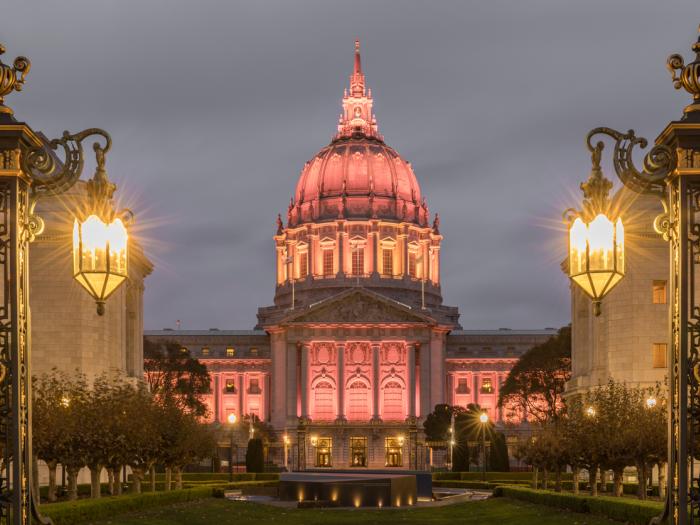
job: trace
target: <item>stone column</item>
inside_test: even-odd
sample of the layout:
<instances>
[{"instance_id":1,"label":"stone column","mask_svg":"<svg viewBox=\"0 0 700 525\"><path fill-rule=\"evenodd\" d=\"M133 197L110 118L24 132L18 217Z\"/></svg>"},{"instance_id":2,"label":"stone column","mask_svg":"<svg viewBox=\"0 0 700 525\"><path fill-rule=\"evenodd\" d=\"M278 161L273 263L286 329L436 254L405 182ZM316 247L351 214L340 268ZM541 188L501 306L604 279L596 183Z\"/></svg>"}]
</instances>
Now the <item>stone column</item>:
<instances>
[{"instance_id":1,"label":"stone column","mask_svg":"<svg viewBox=\"0 0 700 525\"><path fill-rule=\"evenodd\" d=\"M221 409L221 402L220 398L221 392L220 378L220 374L216 373L213 377L213 387L214 409L214 421L218 423L221 421L220 413Z\"/></svg>"},{"instance_id":2,"label":"stone column","mask_svg":"<svg viewBox=\"0 0 700 525\"><path fill-rule=\"evenodd\" d=\"M420 387L420 412L422 416L425 416L435 408L430 403L430 344L422 344L420 351L419 355Z\"/></svg>"},{"instance_id":3,"label":"stone column","mask_svg":"<svg viewBox=\"0 0 700 525\"><path fill-rule=\"evenodd\" d=\"M448 371L446 384L447 382L446 392L445 403L449 405L455 405L455 397L454 374Z\"/></svg>"},{"instance_id":4,"label":"stone column","mask_svg":"<svg viewBox=\"0 0 700 525\"><path fill-rule=\"evenodd\" d=\"M380 380L379 374L380 352L380 344L372 344L372 357L373 361L372 372L373 376L372 385L373 400L372 411L372 420L376 421L380 420L379 408Z\"/></svg>"},{"instance_id":5,"label":"stone column","mask_svg":"<svg viewBox=\"0 0 700 525\"><path fill-rule=\"evenodd\" d=\"M271 388L270 373L268 372L264 374L264 387L263 394L264 398L265 416L265 421L271 421Z\"/></svg>"},{"instance_id":6,"label":"stone column","mask_svg":"<svg viewBox=\"0 0 700 525\"><path fill-rule=\"evenodd\" d=\"M286 374L286 397L281 401L286 404L286 424L289 426L296 426L298 418L297 404L298 400L298 375L299 366L297 358L297 348L296 344L285 344L286 368L283 372L283 375Z\"/></svg>"},{"instance_id":7,"label":"stone column","mask_svg":"<svg viewBox=\"0 0 700 525\"><path fill-rule=\"evenodd\" d=\"M288 368L295 368L295 362L290 363L287 367L287 357L288 351L285 336L283 332L271 332L270 338L271 342L271 372L275 379L271 386L271 408L270 415L273 426L277 429L282 428L287 424L288 404L288 394L287 390ZM296 415L296 409L291 415Z\"/></svg>"},{"instance_id":8,"label":"stone column","mask_svg":"<svg viewBox=\"0 0 700 525\"><path fill-rule=\"evenodd\" d=\"M244 387L244 377L243 373L239 373L237 377L238 387L238 412L237 416L240 418L243 417L245 404L244 403L244 396L245 392Z\"/></svg>"},{"instance_id":9,"label":"stone column","mask_svg":"<svg viewBox=\"0 0 700 525\"><path fill-rule=\"evenodd\" d=\"M416 387L415 364L415 344L407 344L407 357L408 379L408 418L412 420L415 418L415 407Z\"/></svg>"},{"instance_id":10,"label":"stone column","mask_svg":"<svg viewBox=\"0 0 700 525\"><path fill-rule=\"evenodd\" d=\"M430 389L431 389L429 406L433 407L438 404L444 403L445 381L445 374L444 370L445 360L445 338L446 332L434 329L431 333L430 345L429 349L430 357Z\"/></svg>"},{"instance_id":11,"label":"stone column","mask_svg":"<svg viewBox=\"0 0 700 525\"><path fill-rule=\"evenodd\" d=\"M301 404L301 418L308 418L308 392L309 388L308 381L308 366L310 345L304 344L301 349L301 378L300 382Z\"/></svg>"},{"instance_id":12,"label":"stone column","mask_svg":"<svg viewBox=\"0 0 700 525\"><path fill-rule=\"evenodd\" d=\"M343 229L343 223L339 221L338 225L338 229L336 237L336 241L338 258L338 262L337 275L340 276L345 275L344 247L344 243L345 235Z\"/></svg>"},{"instance_id":13,"label":"stone column","mask_svg":"<svg viewBox=\"0 0 700 525\"><path fill-rule=\"evenodd\" d=\"M341 422L346 420L345 411L345 377L344 372L345 350L345 344L336 344L337 356L337 420Z\"/></svg>"},{"instance_id":14,"label":"stone column","mask_svg":"<svg viewBox=\"0 0 700 525\"><path fill-rule=\"evenodd\" d=\"M495 403L494 408L496 408L497 406L500 393L501 374L496 374L495 389ZM502 421L503 417L503 411L501 406L496 411L496 417L497 421Z\"/></svg>"},{"instance_id":15,"label":"stone column","mask_svg":"<svg viewBox=\"0 0 700 525\"><path fill-rule=\"evenodd\" d=\"M473 403L478 405L479 399L480 377L480 373L474 373L473 378Z\"/></svg>"}]
</instances>

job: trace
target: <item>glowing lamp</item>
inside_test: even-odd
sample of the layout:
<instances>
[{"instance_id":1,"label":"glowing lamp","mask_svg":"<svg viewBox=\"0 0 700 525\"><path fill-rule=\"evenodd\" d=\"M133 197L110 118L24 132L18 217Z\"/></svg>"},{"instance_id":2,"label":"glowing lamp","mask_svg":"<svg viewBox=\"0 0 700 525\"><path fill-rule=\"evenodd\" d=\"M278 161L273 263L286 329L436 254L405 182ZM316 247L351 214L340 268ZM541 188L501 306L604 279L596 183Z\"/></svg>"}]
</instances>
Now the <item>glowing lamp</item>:
<instances>
[{"instance_id":1,"label":"glowing lamp","mask_svg":"<svg viewBox=\"0 0 700 525\"><path fill-rule=\"evenodd\" d=\"M646 400L646 406L650 409L654 408L657 404L657 402L656 398L652 397L651 397Z\"/></svg>"},{"instance_id":2,"label":"glowing lamp","mask_svg":"<svg viewBox=\"0 0 700 525\"><path fill-rule=\"evenodd\" d=\"M109 223L105 223L101 218L94 214L89 216L84 220L76 219L74 223L73 236L73 257L74 277L90 294L96 300L98 315L104 315L104 301L127 279L127 256L128 234L124 224L120 218L116 218Z\"/></svg>"},{"instance_id":3,"label":"glowing lamp","mask_svg":"<svg viewBox=\"0 0 700 525\"><path fill-rule=\"evenodd\" d=\"M593 417L596 415L596 411L594 407L590 406L586 409L586 415L589 417Z\"/></svg>"},{"instance_id":4,"label":"glowing lamp","mask_svg":"<svg viewBox=\"0 0 700 525\"><path fill-rule=\"evenodd\" d=\"M584 223L581 217L576 218L570 226L569 235L569 277L575 283L593 300L594 312L596 316L600 314L600 302L620 281L624 275L625 266L624 247L624 229L622 221L619 217L614 224L605 214L600 213L588 224Z\"/></svg>"},{"instance_id":5,"label":"glowing lamp","mask_svg":"<svg viewBox=\"0 0 700 525\"><path fill-rule=\"evenodd\" d=\"M479 419L482 424L488 423L489 417L487 413L484 412L480 414Z\"/></svg>"},{"instance_id":6,"label":"glowing lamp","mask_svg":"<svg viewBox=\"0 0 700 525\"><path fill-rule=\"evenodd\" d=\"M236 423L237 419L237 417L234 413L230 413L227 417L227 419L228 423L232 425Z\"/></svg>"}]
</instances>

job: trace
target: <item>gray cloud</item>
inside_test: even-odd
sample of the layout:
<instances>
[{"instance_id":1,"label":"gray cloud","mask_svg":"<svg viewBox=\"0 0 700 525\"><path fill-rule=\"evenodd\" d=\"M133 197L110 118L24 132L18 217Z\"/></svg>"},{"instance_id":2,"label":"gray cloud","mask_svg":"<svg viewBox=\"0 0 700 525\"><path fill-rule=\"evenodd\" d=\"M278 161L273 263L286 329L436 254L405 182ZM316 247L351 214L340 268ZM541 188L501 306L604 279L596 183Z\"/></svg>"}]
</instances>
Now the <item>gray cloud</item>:
<instances>
[{"instance_id":1,"label":"gray cloud","mask_svg":"<svg viewBox=\"0 0 700 525\"><path fill-rule=\"evenodd\" d=\"M661 3L651 0L567 2L548 0L341 2L113 1L66 0L60 3L7 0L2 9L8 22L0 37L8 46L7 58L26 53L34 63L24 92L7 98L19 118L51 135L92 126L108 128L115 142L107 168L146 225L147 248L158 266L147 282L146 325L151 328L171 326L180 318L184 327L250 327L258 305L271 304L274 287L272 236L276 214L285 210L303 163L330 140L340 107L339 101L351 67L353 38L362 39L364 67L375 96L375 109L386 141L413 163L431 210L441 212L444 237L443 291L447 302L462 307L464 327L552 327L568 322L568 285L557 264L564 254L564 236L554 228L563 208L574 204L574 190L590 169L582 138L592 126L633 127L652 139L670 119L678 118L688 98L673 91L665 66L666 55L677 51L689 56L700 10L692 0Z\"/></svg>"}]
</instances>

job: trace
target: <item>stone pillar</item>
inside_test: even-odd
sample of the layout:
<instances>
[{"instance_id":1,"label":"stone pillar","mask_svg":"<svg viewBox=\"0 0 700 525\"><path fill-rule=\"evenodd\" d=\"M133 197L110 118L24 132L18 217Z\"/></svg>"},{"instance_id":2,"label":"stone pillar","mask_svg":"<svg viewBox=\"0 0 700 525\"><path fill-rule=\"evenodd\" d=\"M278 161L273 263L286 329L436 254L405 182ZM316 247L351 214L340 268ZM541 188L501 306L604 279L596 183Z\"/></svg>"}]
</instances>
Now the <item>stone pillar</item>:
<instances>
[{"instance_id":1,"label":"stone pillar","mask_svg":"<svg viewBox=\"0 0 700 525\"><path fill-rule=\"evenodd\" d=\"M343 229L343 223L339 221L338 226L338 230L336 236L336 240L338 261L337 274L339 277L345 274L344 257L344 243L345 235Z\"/></svg>"},{"instance_id":2,"label":"stone pillar","mask_svg":"<svg viewBox=\"0 0 700 525\"><path fill-rule=\"evenodd\" d=\"M454 375L452 372L448 372L447 376L446 385L446 392L445 403L449 405L455 405L455 395Z\"/></svg>"},{"instance_id":3,"label":"stone pillar","mask_svg":"<svg viewBox=\"0 0 700 525\"><path fill-rule=\"evenodd\" d=\"M265 412L265 421L271 421L271 388L270 373L268 372L264 374L264 389L263 393L265 404L264 402Z\"/></svg>"},{"instance_id":4,"label":"stone pillar","mask_svg":"<svg viewBox=\"0 0 700 525\"><path fill-rule=\"evenodd\" d=\"M214 422L221 422L220 412L221 408L221 402L220 398L221 392L220 378L220 374L216 373L213 377L213 387L214 409Z\"/></svg>"},{"instance_id":5,"label":"stone pillar","mask_svg":"<svg viewBox=\"0 0 700 525\"><path fill-rule=\"evenodd\" d=\"M500 392L502 376L501 374L496 374L495 389L495 403L494 408L496 408L496 412L495 416L497 421L503 421L503 411L501 406L497 408Z\"/></svg>"},{"instance_id":6,"label":"stone pillar","mask_svg":"<svg viewBox=\"0 0 700 525\"><path fill-rule=\"evenodd\" d=\"M479 399L480 377L480 373L474 373L473 378L473 403L478 405Z\"/></svg>"},{"instance_id":7,"label":"stone pillar","mask_svg":"<svg viewBox=\"0 0 700 525\"><path fill-rule=\"evenodd\" d=\"M415 363L415 344L407 344L407 357L408 379L408 418L412 421L415 417L415 408L416 386Z\"/></svg>"},{"instance_id":8,"label":"stone pillar","mask_svg":"<svg viewBox=\"0 0 700 525\"><path fill-rule=\"evenodd\" d=\"M337 412L337 420L341 422L346 420L345 409L345 377L344 372L345 350L345 345L343 344L336 345L337 353Z\"/></svg>"},{"instance_id":9,"label":"stone pillar","mask_svg":"<svg viewBox=\"0 0 700 525\"><path fill-rule=\"evenodd\" d=\"M288 351L284 332L279 332L273 331L270 336L271 344L271 373L274 375L275 379L271 386L271 408L270 415L273 426L278 429L284 427L287 423L288 406L287 399L287 391L288 369L295 367L293 362L287 367L287 355ZM291 414L296 416L296 410Z\"/></svg>"},{"instance_id":10,"label":"stone pillar","mask_svg":"<svg viewBox=\"0 0 700 525\"><path fill-rule=\"evenodd\" d=\"M305 419L308 418L308 392L309 388L308 381L308 366L310 345L304 344L301 349L301 378L300 382L301 404L301 417Z\"/></svg>"},{"instance_id":11,"label":"stone pillar","mask_svg":"<svg viewBox=\"0 0 700 525\"><path fill-rule=\"evenodd\" d=\"M379 374L380 352L380 344L372 344L372 361L373 359L372 372L373 376L372 385L373 400L372 409L372 420L376 421L380 420L379 408L380 380Z\"/></svg>"},{"instance_id":12,"label":"stone pillar","mask_svg":"<svg viewBox=\"0 0 700 525\"><path fill-rule=\"evenodd\" d=\"M286 382L285 397L281 402L286 405L286 424L289 426L296 426L298 418L297 406L298 404L298 372L297 345L285 342L286 368L283 372L283 375L286 374Z\"/></svg>"},{"instance_id":13,"label":"stone pillar","mask_svg":"<svg viewBox=\"0 0 700 525\"><path fill-rule=\"evenodd\" d=\"M425 416L435 408L430 403L430 351L430 345L425 344L421 346L419 355L420 389L420 412L422 416Z\"/></svg>"},{"instance_id":14,"label":"stone pillar","mask_svg":"<svg viewBox=\"0 0 700 525\"><path fill-rule=\"evenodd\" d=\"M238 412L237 417L242 418L244 414L244 408L246 407L244 397L245 393L244 384L244 376L242 372L237 375L238 391Z\"/></svg>"},{"instance_id":15,"label":"stone pillar","mask_svg":"<svg viewBox=\"0 0 700 525\"><path fill-rule=\"evenodd\" d=\"M434 329L431 333L430 346L429 350L430 356L430 401L429 406L433 407L438 404L444 403L445 379L444 365L445 363L445 340L446 332L441 330Z\"/></svg>"}]
</instances>

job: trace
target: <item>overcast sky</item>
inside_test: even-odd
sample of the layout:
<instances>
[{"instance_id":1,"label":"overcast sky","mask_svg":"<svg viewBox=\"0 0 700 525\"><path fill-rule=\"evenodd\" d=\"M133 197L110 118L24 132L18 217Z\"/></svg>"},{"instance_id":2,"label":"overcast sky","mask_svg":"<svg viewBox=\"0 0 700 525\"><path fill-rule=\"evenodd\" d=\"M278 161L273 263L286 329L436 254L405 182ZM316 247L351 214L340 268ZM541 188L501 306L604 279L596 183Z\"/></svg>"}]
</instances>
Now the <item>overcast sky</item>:
<instances>
[{"instance_id":1,"label":"overcast sky","mask_svg":"<svg viewBox=\"0 0 700 525\"><path fill-rule=\"evenodd\" d=\"M604 125L654 138L668 121L679 117L690 96L674 90L664 62L670 53L681 52L688 60L700 18L698 0L474 1L282 1L69 0L3 0L0 41L6 44L5 64L21 53L33 61L24 92L6 98L18 118L51 136L95 126L107 129L115 141L106 166L124 201L137 212L142 240L156 268L145 284L146 328L174 327L179 318L183 328L252 328L258 306L273 304L275 255L272 238L277 212L285 213L303 163L331 140L340 110L340 99L351 70L354 38L362 40L363 68L375 99L375 111L386 142L412 163L431 211L440 213L443 242L442 289L445 303L460 306L464 328L541 328L569 323L568 281L559 268L567 241L559 226L562 209L578 203L577 184L588 176L591 162L582 142L589 128Z\"/></svg>"}]
</instances>

